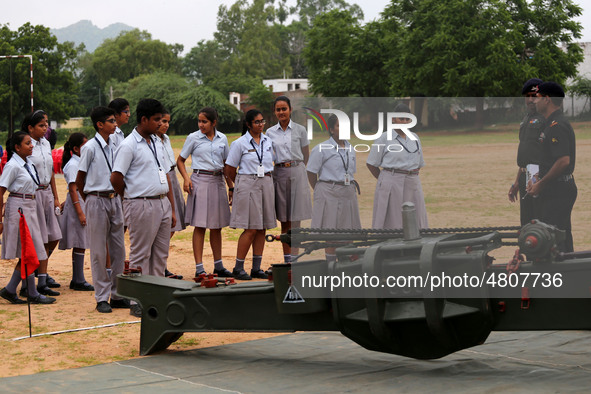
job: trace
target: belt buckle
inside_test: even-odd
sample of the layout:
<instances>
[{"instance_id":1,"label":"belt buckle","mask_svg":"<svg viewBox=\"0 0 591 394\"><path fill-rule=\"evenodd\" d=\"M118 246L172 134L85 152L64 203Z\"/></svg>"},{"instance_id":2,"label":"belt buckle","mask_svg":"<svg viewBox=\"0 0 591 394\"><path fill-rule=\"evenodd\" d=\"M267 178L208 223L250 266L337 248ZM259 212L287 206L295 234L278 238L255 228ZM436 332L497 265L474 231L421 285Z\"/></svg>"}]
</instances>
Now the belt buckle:
<instances>
[{"instance_id":1,"label":"belt buckle","mask_svg":"<svg viewBox=\"0 0 591 394\"><path fill-rule=\"evenodd\" d=\"M286 162L285 164L284 162L284 167L288 167L287 168L292 166L291 162Z\"/></svg>"},{"instance_id":2,"label":"belt buckle","mask_svg":"<svg viewBox=\"0 0 591 394\"><path fill-rule=\"evenodd\" d=\"M113 199L115 197L115 193L108 193L108 197L109 199Z\"/></svg>"}]
</instances>

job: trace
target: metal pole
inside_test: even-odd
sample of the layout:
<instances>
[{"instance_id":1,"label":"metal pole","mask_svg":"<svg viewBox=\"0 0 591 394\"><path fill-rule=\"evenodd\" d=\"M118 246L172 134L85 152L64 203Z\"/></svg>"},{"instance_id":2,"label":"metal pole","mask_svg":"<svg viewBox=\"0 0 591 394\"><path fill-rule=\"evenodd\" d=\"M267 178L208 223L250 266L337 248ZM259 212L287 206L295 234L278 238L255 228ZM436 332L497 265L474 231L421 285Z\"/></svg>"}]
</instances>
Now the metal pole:
<instances>
[{"instance_id":1,"label":"metal pole","mask_svg":"<svg viewBox=\"0 0 591 394\"><path fill-rule=\"evenodd\" d=\"M403 235L405 241L416 240L421 238L417 215L415 207L412 202L404 202L402 207L403 229Z\"/></svg>"}]
</instances>

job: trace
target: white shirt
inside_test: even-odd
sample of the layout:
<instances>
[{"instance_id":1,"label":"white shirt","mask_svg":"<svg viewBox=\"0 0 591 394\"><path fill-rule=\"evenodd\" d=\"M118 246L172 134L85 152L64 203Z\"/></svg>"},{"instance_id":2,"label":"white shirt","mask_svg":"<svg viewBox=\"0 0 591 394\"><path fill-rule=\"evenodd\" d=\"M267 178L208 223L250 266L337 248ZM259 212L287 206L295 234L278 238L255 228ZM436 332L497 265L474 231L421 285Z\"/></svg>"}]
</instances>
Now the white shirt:
<instances>
[{"instance_id":1,"label":"white shirt","mask_svg":"<svg viewBox=\"0 0 591 394\"><path fill-rule=\"evenodd\" d=\"M149 145L145 139L134 129L132 133L125 139L118 149L113 168L113 172L119 172L124 176L125 186L125 198L150 197L165 194L169 191L165 175L167 171L163 166L165 162L163 154L162 143L158 137L150 136L151 144ZM159 171L163 171L164 178L162 183Z\"/></svg>"},{"instance_id":2,"label":"white shirt","mask_svg":"<svg viewBox=\"0 0 591 394\"><path fill-rule=\"evenodd\" d=\"M78 171L80 161L80 157L74 154L68 161L64 167L63 170L64 177L68 185L71 183L75 183Z\"/></svg>"},{"instance_id":3,"label":"white shirt","mask_svg":"<svg viewBox=\"0 0 591 394\"><path fill-rule=\"evenodd\" d=\"M211 171L222 170L230 150L227 138L224 134L216 130L213 140L209 140L206 135L199 130L188 135L181 152L180 156L186 159L190 156L192 161L191 168Z\"/></svg>"},{"instance_id":4,"label":"white shirt","mask_svg":"<svg viewBox=\"0 0 591 394\"><path fill-rule=\"evenodd\" d=\"M53 163L52 152L50 144L43 136L39 141L32 139L33 149L32 155L29 158L30 162L35 165L41 185L47 185L50 183L53 172Z\"/></svg>"},{"instance_id":5,"label":"white shirt","mask_svg":"<svg viewBox=\"0 0 591 394\"><path fill-rule=\"evenodd\" d=\"M164 134L162 140L161 138L163 152L163 156L165 161L164 168L166 172L169 172L173 166L176 166L176 162L174 152L170 142L168 135Z\"/></svg>"},{"instance_id":6,"label":"white shirt","mask_svg":"<svg viewBox=\"0 0 591 394\"><path fill-rule=\"evenodd\" d=\"M11 158L6 164L0 177L0 187L6 188L9 192L25 194L34 194L37 189L37 173L34 167L30 161L30 157L27 158L27 161L31 175L25 167L25 162L18 154L14 153Z\"/></svg>"},{"instance_id":7,"label":"white shirt","mask_svg":"<svg viewBox=\"0 0 591 394\"><path fill-rule=\"evenodd\" d=\"M118 127L117 126L115 132L108 138L111 140L112 144L112 148L114 152L115 152L124 140L125 136L122 130Z\"/></svg>"},{"instance_id":8,"label":"white shirt","mask_svg":"<svg viewBox=\"0 0 591 394\"><path fill-rule=\"evenodd\" d=\"M108 144L98 132L94 137L81 147L81 152L78 170L86 173L86 177L84 189L84 193L97 192L108 192L113 191L113 187L110 182L110 178L113 166L114 159L114 150L111 137Z\"/></svg>"},{"instance_id":9,"label":"white shirt","mask_svg":"<svg viewBox=\"0 0 591 394\"><path fill-rule=\"evenodd\" d=\"M353 175L356 171L356 156L355 151L352 146L348 141L344 141L345 147L339 147L332 137L330 139L319 144L312 149L307 166L307 171L318 174L318 179L322 181L341 182L345 182L345 174L349 173L349 181L354 180Z\"/></svg>"},{"instance_id":10,"label":"white shirt","mask_svg":"<svg viewBox=\"0 0 591 394\"><path fill-rule=\"evenodd\" d=\"M265 173L273 171L273 144L270 138L261 133L259 144L255 142L249 131L236 140L231 144L229 154L226 160L227 165L238 168L238 174L257 174L258 168L262 161L263 169Z\"/></svg>"},{"instance_id":11,"label":"white shirt","mask_svg":"<svg viewBox=\"0 0 591 394\"><path fill-rule=\"evenodd\" d=\"M372 146L366 163L376 167L380 167L390 169L396 169L410 171L424 167L425 163L423 158L422 147L417 135L414 133L411 133L418 139L414 141L409 138L404 138L396 134L396 137L391 140L386 139L388 134L384 133L376 140Z\"/></svg>"},{"instance_id":12,"label":"white shirt","mask_svg":"<svg viewBox=\"0 0 591 394\"><path fill-rule=\"evenodd\" d=\"M285 132L279 123L269 128L266 132L266 136L270 138L273 142L274 154L275 163L282 163L294 160L303 161L304 157L303 156L302 148L309 145L309 142L306 129L302 126L290 120Z\"/></svg>"}]
</instances>

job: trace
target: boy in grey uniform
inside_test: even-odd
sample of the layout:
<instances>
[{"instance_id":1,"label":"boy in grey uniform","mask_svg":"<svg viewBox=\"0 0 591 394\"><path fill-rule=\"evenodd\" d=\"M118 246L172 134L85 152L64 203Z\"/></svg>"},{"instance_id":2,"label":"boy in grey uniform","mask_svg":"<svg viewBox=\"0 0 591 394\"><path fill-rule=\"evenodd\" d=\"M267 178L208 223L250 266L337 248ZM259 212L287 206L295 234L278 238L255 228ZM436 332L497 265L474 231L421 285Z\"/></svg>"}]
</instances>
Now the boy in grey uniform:
<instances>
[{"instance_id":1,"label":"boy in grey uniform","mask_svg":"<svg viewBox=\"0 0 591 394\"><path fill-rule=\"evenodd\" d=\"M95 289L96 309L102 313L109 313L114 308L128 308L130 303L115 296L117 275L123 272L125 254L122 204L112 187L109 178L113 164L114 151L112 142L109 137L114 133L116 127L114 110L104 107L95 107L91 114L93 125L97 132L94 138L90 139L81 149L79 169L76 179L76 185L80 194L86 203L87 233L87 239L90 251L92 276ZM107 274L107 244L111 258L112 277Z\"/></svg>"},{"instance_id":2,"label":"boy in grey uniform","mask_svg":"<svg viewBox=\"0 0 591 394\"><path fill-rule=\"evenodd\" d=\"M152 99L142 99L137 106L137 126L118 148L111 178L111 182L116 192L125 196L123 203L125 219L129 229L130 245L129 260L132 267L141 267L142 273L151 275L164 276L169 249L171 227L175 225L174 201L169 179L166 175L167 170L163 167L165 160L163 156L162 142L154 135L162 123L162 116L165 110L159 101ZM130 314L141 318L142 311L140 306L132 302Z\"/></svg>"}]
</instances>

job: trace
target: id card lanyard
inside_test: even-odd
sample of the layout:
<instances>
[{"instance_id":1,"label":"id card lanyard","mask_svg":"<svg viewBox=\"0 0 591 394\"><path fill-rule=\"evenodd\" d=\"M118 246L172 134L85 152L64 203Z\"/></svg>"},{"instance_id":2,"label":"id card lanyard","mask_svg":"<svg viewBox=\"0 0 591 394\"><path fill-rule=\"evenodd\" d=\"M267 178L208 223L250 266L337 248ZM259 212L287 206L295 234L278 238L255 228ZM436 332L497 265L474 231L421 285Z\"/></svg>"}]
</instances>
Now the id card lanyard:
<instances>
[{"instance_id":1,"label":"id card lanyard","mask_svg":"<svg viewBox=\"0 0 591 394\"><path fill-rule=\"evenodd\" d=\"M337 152L343 164L345 170L345 174L344 185L350 185L351 179L350 181L350 176L348 172L349 164L349 155L347 150L346 153L346 157L347 159L346 164L343 158L343 157L339 151L339 148L337 143Z\"/></svg>"},{"instance_id":2,"label":"id card lanyard","mask_svg":"<svg viewBox=\"0 0 591 394\"><path fill-rule=\"evenodd\" d=\"M36 178L31 171L29 166L27 162L25 162L25 168L33 180L36 185L38 186L40 185L40 181L39 176L34 165L32 163L33 169L35 169L35 172Z\"/></svg>"},{"instance_id":3,"label":"id card lanyard","mask_svg":"<svg viewBox=\"0 0 591 394\"><path fill-rule=\"evenodd\" d=\"M95 138L95 140L99 146L100 149L103 154L103 155L105 159L110 172L112 172L112 167L102 146L97 138ZM112 159L112 149L111 151L111 161Z\"/></svg>"},{"instance_id":4,"label":"id card lanyard","mask_svg":"<svg viewBox=\"0 0 591 394\"><path fill-rule=\"evenodd\" d=\"M260 156L254 144L252 138L250 141L251 144L254 149L256 154L259 161L259 166L257 170L257 177L262 178L264 177L264 173L263 160L264 152L263 148L264 140L263 141L261 136L261 142L260 146L261 148L261 152Z\"/></svg>"},{"instance_id":5,"label":"id card lanyard","mask_svg":"<svg viewBox=\"0 0 591 394\"><path fill-rule=\"evenodd\" d=\"M166 175L161 167L161 166L157 157L156 149L155 145L155 141L150 135L150 138L151 144L148 144L148 146L152 152L155 159L158 167L158 172L161 185L162 184L166 184L167 180Z\"/></svg>"}]
</instances>

